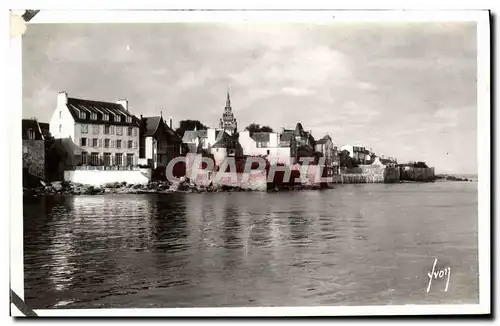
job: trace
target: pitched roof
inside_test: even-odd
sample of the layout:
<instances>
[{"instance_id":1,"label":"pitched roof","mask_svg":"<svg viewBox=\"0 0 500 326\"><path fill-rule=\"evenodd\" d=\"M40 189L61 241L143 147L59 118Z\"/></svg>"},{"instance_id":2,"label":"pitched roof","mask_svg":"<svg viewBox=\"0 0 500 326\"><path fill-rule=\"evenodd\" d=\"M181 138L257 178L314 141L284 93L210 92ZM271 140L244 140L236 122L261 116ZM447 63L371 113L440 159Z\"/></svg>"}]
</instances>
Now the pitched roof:
<instances>
[{"instance_id":1,"label":"pitched roof","mask_svg":"<svg viewBox=\"0 0 500 326\"><path fill-rule=\"evenodd\" d=\"M39 123L41 122L38 123L42 132L42 133L46 131L49 131L50 127L49 128L49 123Z\"/></svg>"},{"instance_id":2,"label":"pitched roof","mask_svg":"<svg viewBox=\"0 0 500 326\"><path fill-rule=\"evenodd\" d=\"M182 140L182 142L186 143L193 142L197 137L202 138L206 138L207 136L207 131L205 130L186 130L184 133Z\"/></svg>"},{"instance_id":3,"label":"pitched roof","mask_svg":"<svg viewBox=\"0 0 500 326\"><path fill-rule=\"evenodd\" d=\"M269 142L270 138L270 132L256 132L249 136L257 142Z\"/></svg>"},{"instance_id":4,"label":"pitched roof","mask_svg":"<svg viewBox=\"0 0 500 326\"><path fill-rule=\"evenodd\" d=\"M138 126L139 122L137 118L125 109L122 105L117 103L96 101L73 98L68 98L67 105L66 105L76 122L85 123L107 124L129 126ZM110 120L103 120L103 114L108 114ZM91 119L91 114L93 113L97 115L97 119L95 120ZM132 117L132 122L126 122L127 117ZM80 112L85 113L85 118L80 117ZM117 118L115 121L115 115Z\"/></svg>"},{"instance_id":5,"label":"pitched roof","mask_svg":"<svg viewBox=\"0 0 500 326\"><path fill-rule=\"evenodd\" d=\"M222 132L219 140L213 145L212 144L212 148L226 148L231 147L231 144L235 139L225 132Z\"/></svg>"},{"instance_id":6,"label":"pitched roof","mask_svg":"<svg viewBox=\"0 0 500 326\"><path fill-rule=\"evenodd\" d=\"M329 141L331 141L331 137L328 135L326 135L320 139L315 141L316 144L324 144L328 142Z\"/></svg>"},{"instance_id":7,"label":"pitched roof","mask_svg":"<svg viewBox=\"0 0 500 326\"><path fill-rule=\"evenodd\" d=\"M143 136L145 137L149 137L154 135L158 129L159 126L162 119L160 116L155 116L151 117L141 117L141 127L143 132Z\"/></svg>"},{"instance_id":8,"label":"pitched roof","mask_svg":"<svg viewBox=\"0 0 500 326\"><path fill-rule=\"evenodd\" d=\"M182 139L181 138L168 124L164 123L163 125L164 125L167 135L169 143L170 142L182 143Z\"/></svg>"},{"instance_id":9,"label":"pitched roof","mask_svg":"<svg viewBox=\"0 0 500 326\"><path fill-rule=\"evenodd\" d=\"M44 140L44 138L42 132L38 123L36 120L28 119L23 119L22 122L22 139L25 140L31 139L30 138L29 130L34 132L34 140Z\"/></svg>"}]
</instances>

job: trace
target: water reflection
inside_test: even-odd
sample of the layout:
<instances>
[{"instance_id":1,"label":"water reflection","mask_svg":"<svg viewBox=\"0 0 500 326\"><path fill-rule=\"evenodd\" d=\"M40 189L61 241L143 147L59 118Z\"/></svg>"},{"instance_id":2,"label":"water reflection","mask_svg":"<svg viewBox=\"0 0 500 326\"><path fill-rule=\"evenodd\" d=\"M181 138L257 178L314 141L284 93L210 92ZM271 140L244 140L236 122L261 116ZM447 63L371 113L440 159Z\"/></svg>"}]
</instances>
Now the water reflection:
<instances>
[{"instance_id":1,"label":"water reflection","mask_svg":"<svg viewBox=\"0 0 500 326\"><path fill-rule=\"evenodd\" d=\"M257 193L227 193L56 197L24 198L25 279L27 304L35 308L60 307L72 308L123 307L173 307L344 304L409 303L437 303L458 300L473 302L477 299L477 227L476 223L477 209L472 203L478 200L474 191L441 188L442 197L436 198L436 185L428 185L428 191L403 185L388 187L384 185L355 185L327 191L261 194ZM438 255L454 268L455 282L465 282L444 296L441 292L424 294L425 283L412 281L422 278L430 256Z\"/></svg>"}]
</instances>

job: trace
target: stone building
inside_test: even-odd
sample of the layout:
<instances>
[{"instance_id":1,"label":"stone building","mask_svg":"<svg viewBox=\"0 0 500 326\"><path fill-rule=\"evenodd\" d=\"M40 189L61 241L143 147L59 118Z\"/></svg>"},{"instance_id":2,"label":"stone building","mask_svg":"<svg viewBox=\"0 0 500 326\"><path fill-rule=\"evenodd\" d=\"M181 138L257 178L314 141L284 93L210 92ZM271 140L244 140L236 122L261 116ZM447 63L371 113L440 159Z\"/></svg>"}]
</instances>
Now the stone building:
<instances>
[{"instance_id":1,"label":"stone building","mask_svg":"<svg viewBox=\"0 0 500 326\"><path fill-rule=\"evenodd\" d=\"M223 113L223 117L220 119L219 128L226 132L230 135L235 134L237 131L237 120L236 120L232 111L230 96L229 92L228 91L227 96L226 105Z\"/></svg>"},{"instance_id":2,"label":"stone building","mask_svg":"<svg viewBox=\"0 0 500 326\"><path fill-rule=\"evenodd\" d=\"M295 129L282 129L280 136L280 147L290 147L290 154L293 160L293 163L297 163L301 157L312 157L314 152L314 145L315 141L311 131L305 131L301 123L297 123Z\"/></svg>"},{"instance_id":3,"label":"stone building","mask_svg":"<svg viewBox=\"0 0 500 326\"><path fill-rule=\"evenodd\" d=\"M40 126L36 120L28 119L23 119L22 123L23 169L23 185L36 184L40 180L45 180L45 141Z\"/></svg>"},{"instance_id":4,"label":"stone building","mask_svg":"<svg viewBox=\"0 0 500 326\"><path fill-rule=\"evenodd\" d=\"M339 174L340 160L339 152L338 151L337 146L335 146L330 136L326 135L320 139L315 141L315 151L321 153L325 159L325 166L327 167L328 175L335 174Z\"/></svg>"},{"instance_id":5,"label":"stone building","mask_svg":"<svg viewBox=\"0 0 500 326\"><path fill-rule=\"evenodd\" d=\"M55 139L59 139L66 152L65 159L65 166L89 165L94 166L134 166L138 164L139 154L139 120L128 111L128 100L120 100L115 103L72 98L68 97L67 92L60 92L58 96L57 105L50 122L50 132Z\"/></svg>"}]
</instances>

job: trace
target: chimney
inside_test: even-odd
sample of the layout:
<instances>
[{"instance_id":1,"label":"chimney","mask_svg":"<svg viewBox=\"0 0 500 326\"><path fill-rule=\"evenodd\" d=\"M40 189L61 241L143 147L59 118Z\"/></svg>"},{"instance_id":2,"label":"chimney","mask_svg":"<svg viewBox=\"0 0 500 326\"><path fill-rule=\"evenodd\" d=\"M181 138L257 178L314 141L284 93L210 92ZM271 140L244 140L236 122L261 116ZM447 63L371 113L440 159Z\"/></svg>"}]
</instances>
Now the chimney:
<instances>
[{"instance_id":1,"label":"chimney","mask_svg":"<svg viewBox=\"0 0 500 326\"><path fill-rule=\"evenodd\" d=\"M172 129L172 118L170 117L168 117L167 122L169 127Z\"/></svg>"},{"instance_id":2,"label":"chimney","mask_svg":"<svg viewBox=\"0 0 500 326\"><path fill-rule=\"evenodd\" d=\"M121 99L119 100L115 103L122 105L124 109L128 112L128 100L126 99Z\"/></svg>"},{"instance_id":3,"label":"chimney","mask_svg":"<svg viewBox=\"0 0 500 326\"><path fill-rule=\"evenodd\" d=\"M68 95L66 91L63 91L59 92L57 101L58 105L66 105L68 102Z\"/></svg>"}]
</instances>

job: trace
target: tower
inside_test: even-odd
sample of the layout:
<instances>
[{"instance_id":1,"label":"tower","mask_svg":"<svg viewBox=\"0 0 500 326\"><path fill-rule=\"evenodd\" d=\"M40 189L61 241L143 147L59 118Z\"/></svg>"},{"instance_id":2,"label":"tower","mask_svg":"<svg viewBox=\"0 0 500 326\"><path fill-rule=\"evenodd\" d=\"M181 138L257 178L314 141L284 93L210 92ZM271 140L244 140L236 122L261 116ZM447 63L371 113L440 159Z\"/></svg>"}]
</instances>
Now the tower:
<instances>
[{"instance_id":1,"label":"tower","mask_svg":"<svg viewBox=\"0 0 500 326\"><path fill-rule=\"evenodd\" d=\"M237 122L232 111L231 102L229 91L227 93L226 105L223 114L222 118L220 120L219 127L231 135L237 131Z\"/></svg>"}]
</instances>

